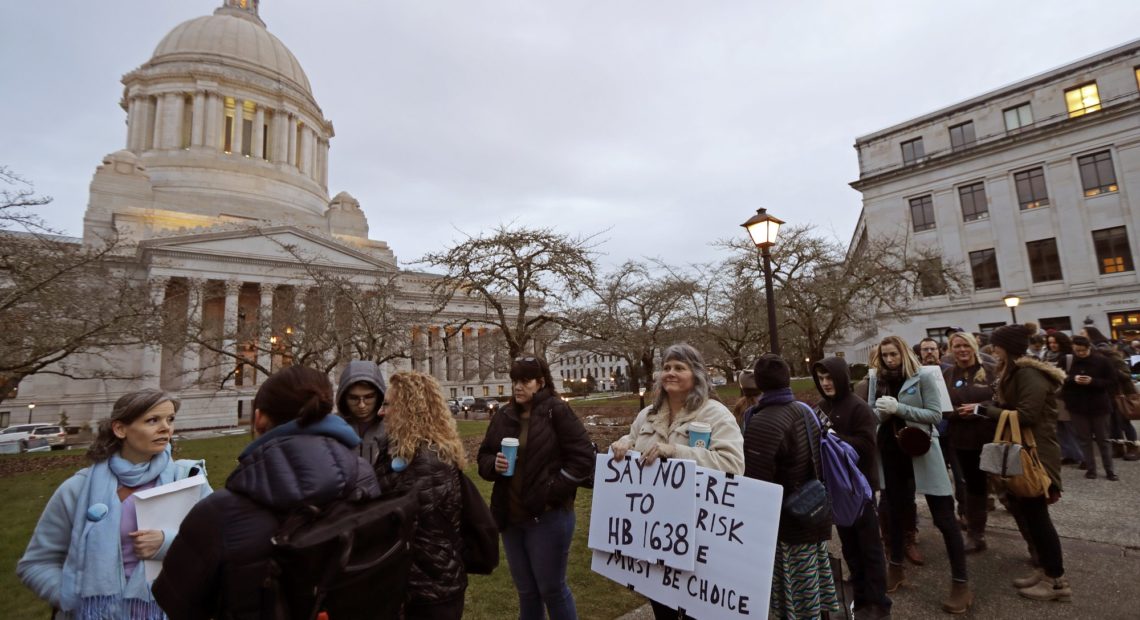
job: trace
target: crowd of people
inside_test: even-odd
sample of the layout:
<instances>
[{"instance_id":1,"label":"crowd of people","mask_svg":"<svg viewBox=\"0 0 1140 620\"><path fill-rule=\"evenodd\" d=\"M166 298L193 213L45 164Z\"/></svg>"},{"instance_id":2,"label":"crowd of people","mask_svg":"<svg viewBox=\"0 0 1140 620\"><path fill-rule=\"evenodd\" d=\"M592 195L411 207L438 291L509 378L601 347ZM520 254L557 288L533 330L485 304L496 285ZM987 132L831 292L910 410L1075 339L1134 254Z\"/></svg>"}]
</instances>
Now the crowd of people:
<instances>
[{"instance_id":1,"label":"crowd of people","mask_svg":"<svg viewBox=\"0 0 1140 620\"><path fill-rule=\"evenodd\" d=\"M848 362L835 356L810 367L820 399L812 409L791 391L791 371L780 355L764 354L740 380L743 397L732 411L718 399L700 352L686 343L665 348L651 401L609 450L617 461L636 451L642 460L689 459L704 467L779 484L787 498L822 476L821 433L832 433L855 450L858 471L874 490L850 525L835 524L852 585L855 618L890 618L893 592L909 586L906 565L925 563L917 544L916 496L923 495L950 562L950 582L941 610L960 615L973 605L966 555L986 552L986 520L994 493L1014 517L1036 569L1011 583L1020 595L1038 601L1070 601L1061 543L1048 510L1062 495L1062 465L1077 465L1095 480L1098 453L1106 481L1117 481L1113 447L1127 460L1140 458L1132 425L1125 415L1133 388L1128 358L1140 344L1113 345L1092 327L1075 336L1039 332L1034 325L1011 325L984 337L954 328L943 343L926 339L911 347L898 336L887 336L872 350L865 377L854 384ZM276 569L273 538L283 519L299 510L398 495L413 495L420 509L409 545L410 569L390 617L456 619L462 617L467 580L464 532L464 449L440 385L431 375L402 371L386 379L372 362L351 362L334 391L325 373L305 367L286 367L263 382L253 400L252 440L221 490L202 483L201 498L176 531L139 530L134 493L205 472L204 462L171 458L177 396L147 389L120 397L87 454L93 463L64 482L50 499L17 568L20 579L63 618L265 618L267 577ZM492 483L490 504L524 620L577 618L575 599L567 581L576 489L591 482L596 450L579 418L557 393L547 362L538 356L523 356L511 364L512 399L491 419L475 458L479 476ZM828 547L833 525L830 513L809 521L784 509L778 526L770 605L773 618L815 618L841 613L841 593ZM1048 481L1036 495L1000 488L983 468L983 447L1010 416L1031 437ZM160 576L149 586L139 564L145 559L164 562ZM650 600L655 618L687 618L684 612ZM689 434L697 424L710 440L691 445Z\"/></svg>"}]
</instances>

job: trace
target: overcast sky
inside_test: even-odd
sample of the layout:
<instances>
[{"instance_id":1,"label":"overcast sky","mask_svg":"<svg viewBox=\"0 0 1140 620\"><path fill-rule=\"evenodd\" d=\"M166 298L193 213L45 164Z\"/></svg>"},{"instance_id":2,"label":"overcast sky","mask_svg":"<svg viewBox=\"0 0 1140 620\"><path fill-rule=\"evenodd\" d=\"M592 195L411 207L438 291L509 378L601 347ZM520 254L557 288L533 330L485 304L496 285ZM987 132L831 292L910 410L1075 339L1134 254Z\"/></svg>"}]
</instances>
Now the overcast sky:
<instances>
[{"instance_id":1,"label":"overcast sky","mask_svg":"<svg viewBox=\"0 0 1140 620\"><path fill-rule=\"evenodd\" d=\"M675 264L714 260L716 239L745 233L738 226L761 206L790 223L812 222L847 242L859 213L861 196L847 185L859 174L853 143L857 137L1140 37L1140 1L1079 2L1046 0L990 0L865 2L540 0L514 1L428 0L321 2L262 0L260 12L269 29L293 51L310 78L316 99L337 130L330 152L329 194L347 190L362 202L374 237L389 242L402 263L500 223L551 225L567 233L602 233L605 263L651 255ZM104 155L126 146L121 77L147 60L162 37L180 22L213 12L222 0L61 0L54 2L5 2L0 11L0 120L0 161L35 182L38 191L56 198L44 215L54 227L79 235L91 176Z\"/></svg>"}]
</instances>

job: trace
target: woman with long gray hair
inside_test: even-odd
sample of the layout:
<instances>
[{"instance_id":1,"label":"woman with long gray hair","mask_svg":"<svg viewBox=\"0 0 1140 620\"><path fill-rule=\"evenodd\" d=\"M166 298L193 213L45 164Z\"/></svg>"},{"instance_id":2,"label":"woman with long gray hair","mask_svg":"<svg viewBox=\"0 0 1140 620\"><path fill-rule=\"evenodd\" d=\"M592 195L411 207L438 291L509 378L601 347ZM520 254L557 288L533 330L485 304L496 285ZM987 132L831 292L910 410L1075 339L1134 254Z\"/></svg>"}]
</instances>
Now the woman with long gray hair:
<instances>
[{"instance_id":1,"label":"woman with long gray hair","mask_svg":"<svg viewBox=\"0 0 1140 620\"><path fill-rule=\"evenodd\" d=\"M644 461L652 462L659 458L677 458L694 460L698 465L738 475L744 473L743 436L731 411L712 396L713 388L703 359L698 351L688 344L674 344L665 349L662 358L662 369L655 382L653 404L641 411L633 422L629 433L611 445L615 460L621 461L630 450L637 450ZM689 434L694 425L706 425L711 432L709 440L703 447L690 445ZM680 612L660 603L651 601L656 619L676 619Z\"/></svg>"},{"instance_id":2,"label":"woman with long gray hair","mask_svg":"<svg viewBox=\"0 0 1140 620\"><path fill-rule=\"evenodd\" d=\"M93 464L72 476L59 487L48 502L16 570L22 582L59 612L55 618L89 618L160 619L166 616L155 601L139 561L163 559L177 531L138 530L134 493L200 473L205 474L204 461L175 460L170 456L173 425L179 402L173 395L152 388L126 394L116 401L109 419L103 420L87 455ZM210 493L209 485L200 486L203 496Z\"/></svg>"}]
</instances>

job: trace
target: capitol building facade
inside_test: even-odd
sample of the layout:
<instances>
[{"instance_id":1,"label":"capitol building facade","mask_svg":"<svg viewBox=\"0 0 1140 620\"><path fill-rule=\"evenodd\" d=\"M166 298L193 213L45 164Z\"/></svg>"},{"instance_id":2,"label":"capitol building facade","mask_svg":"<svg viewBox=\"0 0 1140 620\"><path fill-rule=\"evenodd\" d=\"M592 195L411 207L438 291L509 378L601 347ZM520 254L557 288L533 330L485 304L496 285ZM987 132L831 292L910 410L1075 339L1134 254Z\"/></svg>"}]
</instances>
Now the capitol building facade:
<instances>
[{"instance_id":1,"label":"capitol building facade","mask_svg":"<svg viewBox=\"0 0 1140 620\"><path fill-rule=\"evenodd\" d=\"M198 328L199 337L178 345L155 343L66 360L71 366L106 365L108 378L78 380L48 373L25 377L15 397L0 403L0 426L25 421L56 422L65 415L70 425L81 425L107 415L114 400L129 390L156 386L179 393L183 401L178 421L180 429L233 426L249 419L251 397L268 372L294 362L287 344L305 327L295 319L322 302L314 271L364 290L387 282L398 292L390 304L407 316L423 316L426 322L408 326L404 350L384 363L385 374L405 368L434 374L449 395L500 396L509 393L506 354L496 327L485 321L484 304L460 297L440 306L431 289L440 276L401 270L388 243L369 238L368 222L357 200L346 192L328 195L328 153L335 129L316 101L304 70L289 49L265 27L256 0L227 0L212 14L176 25L157 45L151 58L123 77L123 107L127 115L126 148L105 156L93 175L81 242L94 246L113 238L127 250L117 257L123 268L146 282L167 323ZM333 376L355 355L326 353L324 368Z\"/></svg>"}]
</instances>

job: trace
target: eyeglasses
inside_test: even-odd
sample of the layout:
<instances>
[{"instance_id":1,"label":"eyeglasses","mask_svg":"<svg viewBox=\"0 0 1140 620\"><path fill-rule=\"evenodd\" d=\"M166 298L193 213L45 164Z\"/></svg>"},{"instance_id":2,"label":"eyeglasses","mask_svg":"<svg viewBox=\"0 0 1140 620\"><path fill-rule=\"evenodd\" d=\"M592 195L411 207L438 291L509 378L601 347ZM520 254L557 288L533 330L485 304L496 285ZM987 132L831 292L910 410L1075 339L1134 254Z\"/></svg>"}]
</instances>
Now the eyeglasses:
<instances>
[{"instance_id":1,"label":"eyeglasses","mask_svg":"<svg viewBox=\"0 0 1140 620\"><path fill-rule=\"evenodd\" d=\"M377 398L377 394L374 391L373 393L362 395L354 395L350 394L345 397L349 403L362 404L373 401Z\"/></svg>"}]
</instances>

